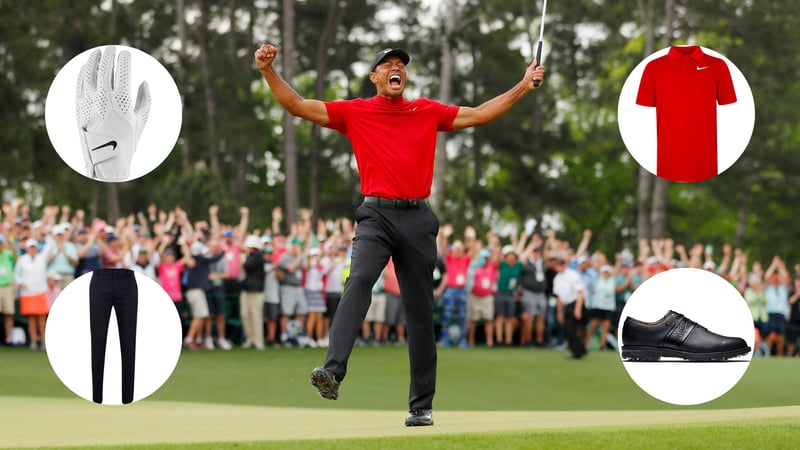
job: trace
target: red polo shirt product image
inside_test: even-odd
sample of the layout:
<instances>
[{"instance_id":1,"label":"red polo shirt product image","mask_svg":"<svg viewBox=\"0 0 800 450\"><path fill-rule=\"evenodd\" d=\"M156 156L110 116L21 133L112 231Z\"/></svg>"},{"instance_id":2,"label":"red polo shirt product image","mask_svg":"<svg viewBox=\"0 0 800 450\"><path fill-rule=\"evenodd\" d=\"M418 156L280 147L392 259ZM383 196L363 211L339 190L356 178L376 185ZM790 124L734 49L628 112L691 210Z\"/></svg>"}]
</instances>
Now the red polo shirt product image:
<instances>
[{"instance_id":1,"label":"red polo shirt product image","mask_svg":"<svg viewBox=\"0 0 800 450\"><path fill-rule=\"evenodd\" d=\"M657 175L675 181L699 181L717 175L717 125L716 106L734 103L736 98L730 73L724 61L707 55L697 46L684 47L671 47L668 54L648 63L640 82L636 103L643 106L656 108L658 149L657 158Z\"/></svg>"},{"instance_id":2,"label":"red polo shirt product image","mask_svg":"<svg viewBox=\"0 0 800 450\"><path fill-rule=\"evenodd\" d=\"M618 110L618 121L623 140L630 153L641 166L655 175L675 182L695 182L712 178L727 169L741 156L751 137L755 116L752 95L749 86L740 71L722 55L699 46L673 46L654 53L639 64L630 74L620 95Z\"/></svg>"}]
</instances>

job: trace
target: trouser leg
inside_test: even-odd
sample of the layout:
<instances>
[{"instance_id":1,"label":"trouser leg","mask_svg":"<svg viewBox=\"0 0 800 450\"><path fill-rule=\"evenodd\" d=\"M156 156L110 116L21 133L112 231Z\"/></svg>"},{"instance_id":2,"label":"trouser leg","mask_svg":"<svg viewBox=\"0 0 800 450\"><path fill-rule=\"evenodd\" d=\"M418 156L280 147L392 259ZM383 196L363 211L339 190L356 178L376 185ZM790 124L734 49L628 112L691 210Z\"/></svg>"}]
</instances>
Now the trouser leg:
<instances>
[{"instance_id":1,"label":"trouser leg","mask_svg":"<svg viewBox=\"0 0 800 450\"><path fill-rule=\"evenodd\" d=\"M575 303L573 303L564 307L564 313L565 331L571 353L575 357L581 357L587 352L583 341L578 334L581 322L576 319L574 315L575 307Z\"/></svg>"},{"instance_id":2,"label":"trouser leg","mask_svg":"<svg viewBox=\"0 0 800 450\"><path fill-rule=\"evenodd\" d=\"M114 307L116 314L119 333L122 370L121 375L122 403L127 404L133 401L135 372L136 340L138 309L138 288L133 271L124 270L115 270L113 291L114 297Z\"/></svg>"},{"instance_id":3,"label":"trouser leg","mask_svg":"<svg viewBox=\"0 0 800 450\"><path fill-rule=\"evenodd\" d=\"M371 290L388 261L391 253L391 244L388 238L380 217L372 217L363 205L357 215L358 224L352 250L350 274L345 283L344 291L331 325L328 349L324 366L329 371L339 380L343 379L346 373L348 360L371 302Z\"/></svg>"},{"instance_id":4,"label":"trouser leg","mask_svg":"<svg viewBox=\"0 0 800 450\"><path fill-rule=\"evenodd\" d=\"M262 348L264 344L263 308L263 294L259 292L248 292L248 306L250 317L250 327L252 334L254 343L257 348Z\"/></svg>"},{"instance_id":5,"label":"trouser leg","mask_svg":"<svg viewBox=\"0 0 800 450\"><path fill-rule=\"evenodd\" d=\"M247 300L247 293L243 291L239 294L240 302L240 308L241 321L245 338L244 346L255 344L252 326L252 322L251 311L248 307Z\"/></svg>"},{"instance_id":6,"label":"trouser leg","mask_svg":"<svg viewBox=\"0 0 800 450\"><path fill-rule=\"evenodd\" d=\"M438 221L433 213L427 207L414 211L406 218L402 228L402 242L395 251L394 260L405 313L411 377L409 392L409 409L431 409L435 392L437 357L433 316L434 305L433 288L433 273L436 256L436 235L438 231Z\"/></svg>"},{"instance_id":7,"label":"trouser leg","mask_svg":"<svg viewBox=\"0 0 800 450\"><path fill-rule=\"evenodd\" d=\"M107 334L112 305L112 286L110 274L102 270L93 272L90 282L89 290L90 306L91 367L92 371L93 402L98 403L103 403L103 384Z\"/></svg>"}]
</instances>

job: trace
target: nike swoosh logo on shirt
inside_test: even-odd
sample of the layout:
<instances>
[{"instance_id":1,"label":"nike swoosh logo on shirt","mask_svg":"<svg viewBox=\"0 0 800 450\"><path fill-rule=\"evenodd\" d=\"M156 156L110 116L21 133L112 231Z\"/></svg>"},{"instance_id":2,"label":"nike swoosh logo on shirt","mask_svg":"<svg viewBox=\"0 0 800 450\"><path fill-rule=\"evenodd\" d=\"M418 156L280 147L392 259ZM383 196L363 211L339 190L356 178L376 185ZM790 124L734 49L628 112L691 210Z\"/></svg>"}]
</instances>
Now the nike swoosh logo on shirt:
<instances>
[{"instance_id":1,"label":"nike swoosh logo on shirt","mask_svg":"<svg viewBox=\"0 0 800 450\"><path fill-rule=\"evenodd\" d=\"M108 141L107 143L100 145L90 150L91 151L95 151L100 149L104 147L110 146L113 148L110 150L115 150L117 146L117 142L113 140L112 141Z\"/></svg>"},{"instance_id":2,"label":"nike swoosh logo on shirt","mask_svg":"<svg viewBox=\"0 0 800 450\"><path fill-rule=\"evenodd\" d=\"M709 68L709 66L705 66L703 67L697 66L696 68L699 72L699 70L703 70Z\"/></svg>"}]
</instances>

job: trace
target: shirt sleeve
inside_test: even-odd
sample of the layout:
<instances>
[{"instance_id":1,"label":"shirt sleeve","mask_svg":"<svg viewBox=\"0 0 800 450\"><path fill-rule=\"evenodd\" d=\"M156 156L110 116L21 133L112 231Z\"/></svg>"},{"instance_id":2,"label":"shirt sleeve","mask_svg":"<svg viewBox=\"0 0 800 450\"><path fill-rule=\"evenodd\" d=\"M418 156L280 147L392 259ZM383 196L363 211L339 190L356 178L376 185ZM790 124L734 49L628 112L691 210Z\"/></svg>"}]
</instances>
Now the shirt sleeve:
<instances>
[{"instance_id":1,"label":"shirt sleeve","mask_svg":"<svg viewBox=\"0 0 800 450\"><path fill-rule=\"evenodd\" d=\"M347 115L347 109L349 102L345 100L326 102L325 103L329 120L328 124L325 127L341 132L342 134L346 134L346 123L345 118Z\"/></svg>"},{"instance_id":2,"label":"shirt sleeve","mask_svg":"<svg viewBox=\"0 0 800 450\"><path fill-rule=\"evenodd\" d=\"M724 105L734 103L738 100L737 99L730 72L727 65L723 60L719 59L717 62L717 100L719 105Z\"/></svg>"},{"instance_id":3,"label":"shirt sleeve","mask_svg":"<svg viewBox=\"0 0 800 450\"><path fill-rule=\"evenodd\" d=\"M639 87L636 100L636 104L641 106L652 107L656 107L656 73L657 69L655 68L654 61L650 61L645 68L644 72L640 81Z\"/></svg>"},{"instance_id":4,"label":"shirt sleeve","mask_svg":"<svg viewBox=\"0 0 800 450\"><path fill-rule=\"evenodd\" d=\"M447 132L453 131L453 123L459 111L460 107L456 106L442 104L442 108L437 129L438 131L442 131Z\"/></svg>"}]
</instances>

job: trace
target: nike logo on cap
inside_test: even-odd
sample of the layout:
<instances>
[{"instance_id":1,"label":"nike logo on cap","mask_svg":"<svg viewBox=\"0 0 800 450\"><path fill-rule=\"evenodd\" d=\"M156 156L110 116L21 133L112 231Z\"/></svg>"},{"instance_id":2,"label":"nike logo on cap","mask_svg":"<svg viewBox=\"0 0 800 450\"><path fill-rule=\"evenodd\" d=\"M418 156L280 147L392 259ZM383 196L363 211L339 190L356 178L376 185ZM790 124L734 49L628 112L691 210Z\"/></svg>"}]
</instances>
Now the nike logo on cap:
<instances>
[{"instance_id":1,"label":"nike logo on cap","mask_svg":"<svg viewBox=\"0 0 800 450\"><path fill-rule=\"evenodd\" d=\"M702 66L704 67L697 66L696 68L699 72L699 70L703 70L709 68L709 66Z\"/></svg>"},{"instance_id":2,"label":"nike logo on cap","mask_svg":"<svg viewBox=\"0 0 800 450\"><path fill-rule=\"evenodd\" d=\"M104 147L111 146L111 151L115 150L117 146L117 142L113 140L111 141L106 142L108 143L103 144L91 149L90 151L95 151L100 149Z\"/></svg>"}]
</instances>

